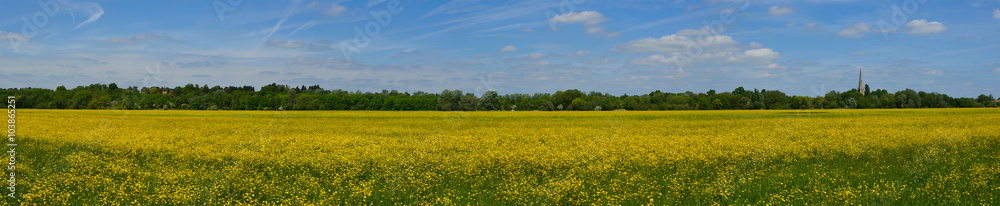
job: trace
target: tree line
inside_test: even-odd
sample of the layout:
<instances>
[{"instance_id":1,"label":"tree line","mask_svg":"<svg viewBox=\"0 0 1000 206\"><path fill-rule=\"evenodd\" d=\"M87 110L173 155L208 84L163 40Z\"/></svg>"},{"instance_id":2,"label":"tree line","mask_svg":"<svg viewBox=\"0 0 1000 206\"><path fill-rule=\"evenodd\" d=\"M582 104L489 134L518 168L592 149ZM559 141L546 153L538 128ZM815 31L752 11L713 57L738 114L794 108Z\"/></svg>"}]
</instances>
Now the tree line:
<instances>
[{"instance_id":1,"label":"tree line","mask_svg":"<svg viewBox=\"0 0 1000 206\"><path fill-rule=\"evenodd\" d=\"M758 109L805 109L934 108L998 107L992 95L980 95L976 98L955 98L944 94L907 89L891 93L882 89L871 91L867 85L862 92L853 89L842 92L831 91L822 96L790 96L778 90L736 88L732 91L719 93L713 89L703 93L686 92L674 93L655 91L645 94L615 96L610 94L591 91L587 93L574 89L550 93L521 94L517 93L501 95L494 91L488 91L479 96L459 90L444 90L440 93L417 92L413 93L384 90L380 92L345 91L340 89L326 90L317 85L296 87L272 83L257 90L252 86L230 86L226 87L189 84L172 88L162 87L134 87L120 88L115 84L94 84L68 89L61 85L54 90L43 88L20 88L0 89L2 96L16 96L19 108L56 109L114 109L137 110L163 109L206 110L324 110L457 111L531 110L550 111L651 110L727 110Z\"/></svg>"}]
</instances>

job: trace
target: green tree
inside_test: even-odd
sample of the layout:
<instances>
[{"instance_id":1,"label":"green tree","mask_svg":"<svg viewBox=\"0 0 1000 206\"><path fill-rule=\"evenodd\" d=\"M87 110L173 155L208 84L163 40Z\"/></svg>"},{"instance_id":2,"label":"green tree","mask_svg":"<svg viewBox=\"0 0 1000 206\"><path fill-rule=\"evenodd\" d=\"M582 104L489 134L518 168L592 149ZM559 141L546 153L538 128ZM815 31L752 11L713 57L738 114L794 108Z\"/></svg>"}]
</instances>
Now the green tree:
<instances>
[{"instance_id":1,"label":"green tree","mask_svg":"<svg viewBox=\"0 0 1000 206\"><path fill-rule=\"evenodd\" d=\"M770 91L762 92L763 100L764 98L764 103L767 107L767 109L789 109L789 102L788 96L784 93L777 90Z\"/></svg>"},{"instance_id":2,"label":"green tree","mask_svg":"<svg viewBox=\"0 0 1000 206\"><path fill-rule=\"evenodd\" d=\"M484 109L489 111L498 110L499 108L498 109L500 102L499 95L494 91L486 91L482 96L480 100Z\"/></svg>"},{"instance_id":3,"label":"green tree","mask_svg":"<svg viewBox=\"0 0 1000 206\"><path fill-rule=\"evenodd\" d=\"M579 111L585 111L590 109L585 107L587 103L584 99L580 98L576 98L574 99L573 99L569 107L570 110Z\"/></svg>"},{"instance_id":4,"label":"green tree","mask_svg":"<svg viewBox=\"0 0 1000 206\"><path fill-rule=\"evenodd\" d=\"M993 99L992 95L988 96L984 94L982 94L978 96L976 100L977 102L982 104L987 105L992 102L994 102L994 97Z\"/></svg>"},{"instance_id":5,"label":"green tree","mask_svg":"<svg viewBox=\"0 0 1000 206\"><path fill-rule=\"evenodd\" d=\"M542 100L542 101L539 106L539 110L544 111L553 111L555 108L550 100Z\"/></svg>"},{"instance_id":6,"label":"green tree","mask_svg":"<svg viewBox=\"0 0 1000 206\"><path fill-rule=\"evenodd\" d=\"M453 111L459 109L458 102L461 98L461 91L456 92L451 90L445 89L439 94L438 99L438 109L442 111Z\"/></svg>"},{"instance_id":7,"label":"green tree","mask_svg":"<svg viewBox=\"0 0 1000 206\"><path fill-rule=\"evenodd\" d=\"M459 106L461 110L466 111L473 111L478 110L479 102L479 98L475 97L474 95L470 93L462 97L459 103Z\"/></svg>"},{"instance_id":8,"label":"green tree","mask_svg":"<svg viewBox=\"0 0 1000 206\"><path fill-rule=\"evenodd\" d=\"M322 109L323 105L321 101L319 99L315 99L310 95L303 95L305 94L297 96L296 99L296 104L294 105L294 109L297 110L318 110Z\"/></svg>"},{"instance_id":9,"label":"green tree","mask_svg":"<svg viewBox=\"0 0 1000 206\"><path fill-rule=\"evenodd\" d=\"M581 91L574 89L569 89L571 90L562 91L558 91L554 94L553 94L551 99L552 99L553 104L571 105L573 100L577 99L575 98L580 98L586 96Z\"/></svg>"}]
</instances>

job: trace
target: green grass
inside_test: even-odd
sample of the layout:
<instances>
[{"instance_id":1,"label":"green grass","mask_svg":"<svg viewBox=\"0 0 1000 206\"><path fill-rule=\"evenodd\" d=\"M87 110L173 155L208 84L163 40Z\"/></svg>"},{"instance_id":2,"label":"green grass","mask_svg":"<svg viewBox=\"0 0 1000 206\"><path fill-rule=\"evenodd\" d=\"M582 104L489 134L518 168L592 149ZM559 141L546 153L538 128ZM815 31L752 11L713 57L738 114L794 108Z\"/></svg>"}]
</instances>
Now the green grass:
<instances>
[{"instance_id":1,"label":"green grass","mask_svg":"<svg viewBox=\"0 0 1000 206\"><path fill-rule=\"evenodd\" d=\"M480 168L479 175L498 171L501 175L470 177L433 169L444 167L433 163L421 162L401 167L371 162L364 164L364 172L351 172L353 165L286 165L233 159L210 161L186 158L159 152L143 152L126 154L110 153L98 146L65 144L59 147L47 147L48 143L26 139L19 151L26 156L19 163L36 167L63 167L43 173L20 173L24 185L19 185L18 192L30 193L32 179L39 179L79 177L86 180L109 178L114 182L86 182L64 181L57 187L79 193L64 201L78 205L104 205L108 196L92 183L109 187L123 182L148 184L144 190L134 191L139 205L165 204L168 200L140 196L194 186L197 198L187 203L196 205L219 204L207 200L228 200L256 204L280 203L313 204L321 200L336 200L322 204L346 204L355 205L434 202L432 194L448 193L468 197L466 202L452 202L458 204L476 204L505 205L526 203L522 201L508 201L487 195L499 190L496 184L515 178L535 178L539 184L545 184L544 180L574 178L599 180L585 183L578 191L594 191L598 188L618 187L615 181L600 181L628 178L627 174L658 178L653 182L634 182L622 191L639 191L635 185L654 184L664 189L651 192L683 195L654 197L653 204L762 204L780 202L799 204L838 205L847 204L874 205L914 205L999 204L997 182L981 185L972 184L976 177L953 174L978 174L970 163L983 163L996 171L1000 158L1000 140L995 138L974 144L957 145L947 144L913 146L872 152L877 155L824 154L806 158L787 156L759 161L744 157L706 161L685 161L659 165L622 165L610 160L599 159L553 168L530 164L517 168L486 164ZM544 196L522 197L530 204L600 204L600 200L590 201L571 201L592 198L573 192L557 199ZM823 194L860 188L874 188L887 182L907 188L882 188L883 194L858 194L858 198L832 199ZM426 172L443 172L440 186L429 188L403 183L398 179ZM335 191L372 181L374 190L371 198L319 194L320 190ZM617 169L613 172L595 173L574 171L590 165L610 164ZM317 180L314 186L301 188L296 192L285 191L303 179ZM348 182L325 182L321 179L338 174L353 174ZM177 179L161 179L155 174L187 171L190 175ZM626 205L648 204L648 199L637 197L619 202ZM142 173L122 173L114 171L115 166ZM775 194L793 196L790 200L774 199ZM71 160L78 158L88 159L84 165ZM674 189L678 181L691 186ZM255 194L251 201L243 198L244 193ZM264 179L268 182L245 182L246 180ZM719 184L719 179L728 179L730 183ZM726 190L725 195L708 192ZM469 179L479 180L475 182L452 181ZM7 204L17 202L6 198ZM298 197L301 202L291 201ZM997 176L988 179L997 181ZM111 156L116 158L97 158Z\"/></svg>"},{"instance_id":2,"label":"green grass","mask_svg":"<svg viewBox=\"0 0 1000 206\"><path fill-rule=\"evenodd\" d=\"M475 153L460 147L423 151L393 160L375 159L347 164L324 164L307 161L276 162L272 159L233 157L214 159L179 151L123 150L98 142L74 142L26 133L18 141L18 193L72 194L40 197L27 202L6 198L6 204L51 205L215 205L228 203L259 205L384 205L392 204L473 205L577 205L582 204L653 205L710 205L781 204L806 205L999 205L1000 197L1000 136L967 136L968 141L953 141L941 137L934 141L885 147L860 148L857 152L833 151L817 146L795 154L778 152L767 148L752 148L726 156L706 159L684 158L673 161L644 162L613 155L591 155L586 151L556 164L544 164L524 158L481 159L474 165L457 165L436 157ZM499 113L484 116L472 115L462 127L474 127L480 124L530 119L561 124L607 121L607 114L614 115L614 121L629 124L648 121L667 122L689 128L724 125L729 121L756 121L762 119L808 119L849 118L857 116L928 117L976 114L979 110L961 110L953 114L945 112L922 113L911 110L828 112L809 111L739 112L644 113L635 116L630 113L543 113L525 118ZM369 118L392 122L395 118L367 113L334 114L316 113L248 114L221 112L215 115L236 118L287 118L293 124L299 121L333 122ZM200 122L199 118L166 112L140 113L128 118L156 118L175 115ZM526 194L507 194L518 187L542 189L549 192ZM359 188L368 188L369 196L362 195ZM195 116L214 116L210 111Z\"/></svg>"}]
</instances>

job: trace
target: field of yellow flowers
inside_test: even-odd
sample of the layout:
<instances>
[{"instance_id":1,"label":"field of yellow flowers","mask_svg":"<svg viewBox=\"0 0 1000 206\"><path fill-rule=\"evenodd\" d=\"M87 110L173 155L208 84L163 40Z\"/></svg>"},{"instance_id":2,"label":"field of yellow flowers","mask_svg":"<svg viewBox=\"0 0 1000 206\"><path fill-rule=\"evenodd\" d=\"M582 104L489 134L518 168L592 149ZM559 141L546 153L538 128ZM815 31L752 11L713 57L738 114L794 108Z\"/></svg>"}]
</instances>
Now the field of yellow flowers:
<instances>
[{"instance_id":1,"label":"field of yellow flowers","mask_svg":"<svg viewBox=\"0 0 1000 206\"><path fill-rule=\"evenodd\" d=\"M905 205L976 204L998 205L1000 194L1000 109L838 110L734 111L466 112L125 111L115 110L23 110L18 110L17 199L5 198L6 202L33 205L387 205L481 205L586 204L609 205L734 204Z\"/></svg>"}]
</instances>

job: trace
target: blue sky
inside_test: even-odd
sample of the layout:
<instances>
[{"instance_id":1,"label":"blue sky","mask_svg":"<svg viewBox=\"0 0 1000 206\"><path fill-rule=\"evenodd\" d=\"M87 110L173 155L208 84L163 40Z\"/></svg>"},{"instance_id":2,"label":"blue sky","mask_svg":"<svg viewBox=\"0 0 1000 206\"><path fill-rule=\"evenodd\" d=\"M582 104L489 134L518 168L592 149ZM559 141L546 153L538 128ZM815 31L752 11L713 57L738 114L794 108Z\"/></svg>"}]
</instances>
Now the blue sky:
<instances>
[{"instance_id":1,"label":"blue sky","mask_svg":"<svg viewBox=\"0 0 1000 206\"><path fill-rule=\"evenodd\" d=\"M257 1L249 0L187 1L152 1L0 0L0 87L38 87L49 88L114 82L121 86L181 86L189 83L229 86L278 84L323 86L328 89L379 91L383 89L437 92L449 88L480 94L490 89L503 93L549 93L564 89L636 94L658 90L676 92L730 91L737 86L785 91L789 94L815 96L856 87L859 68L864 72L865 80L873 89L901 90L907 88L965 97L981 94L1000 95L1000 0L945 1L941 0L879 1L847 0L740 0L604 1L582 0L497 1L456 0L450 1L394 0L320 1Z\"/></svg>"}]
</instances>

